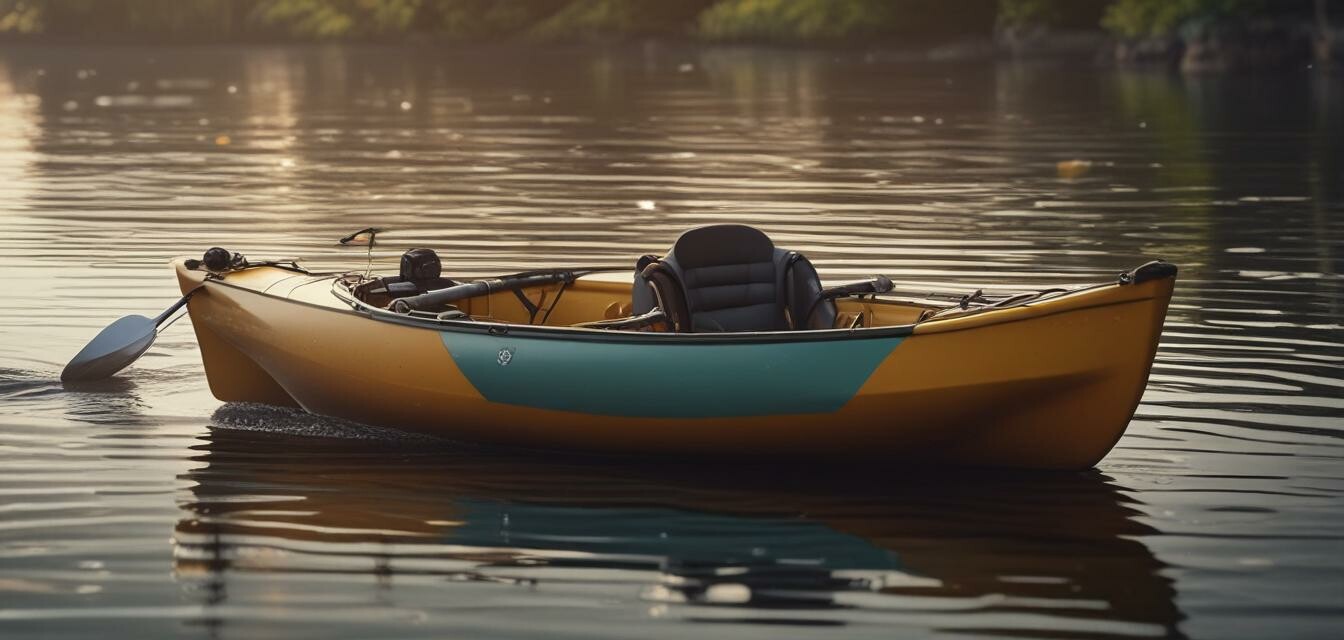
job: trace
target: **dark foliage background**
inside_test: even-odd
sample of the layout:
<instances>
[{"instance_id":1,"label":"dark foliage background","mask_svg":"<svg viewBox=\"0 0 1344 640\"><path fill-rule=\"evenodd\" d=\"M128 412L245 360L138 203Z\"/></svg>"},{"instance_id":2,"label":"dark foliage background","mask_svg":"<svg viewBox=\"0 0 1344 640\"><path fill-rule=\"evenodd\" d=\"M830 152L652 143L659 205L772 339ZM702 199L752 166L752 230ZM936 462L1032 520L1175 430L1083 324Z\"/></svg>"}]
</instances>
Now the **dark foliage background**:
<instances>
[{"instance_id":1,"label":"dark foliage background","mask_svg":"<svg viewBox=\"0 0 1344 640\"><path fill-rule=\"evenodd\" d=\"M514 39L538 41L612 39L652 36L671 36L733 41L820 42L887 40L917 42L966 36L988 36L1001 27L1035 27L1065 29L1104 29L1127 38L1161 35L1203 22L1267 18L1339 21L1344 10L1340 0L483 0L0 0L0 32L11 37L98 40L213 41L244 40L384 40L414 37L457 42Z\"/></svg>"}]
</instances>

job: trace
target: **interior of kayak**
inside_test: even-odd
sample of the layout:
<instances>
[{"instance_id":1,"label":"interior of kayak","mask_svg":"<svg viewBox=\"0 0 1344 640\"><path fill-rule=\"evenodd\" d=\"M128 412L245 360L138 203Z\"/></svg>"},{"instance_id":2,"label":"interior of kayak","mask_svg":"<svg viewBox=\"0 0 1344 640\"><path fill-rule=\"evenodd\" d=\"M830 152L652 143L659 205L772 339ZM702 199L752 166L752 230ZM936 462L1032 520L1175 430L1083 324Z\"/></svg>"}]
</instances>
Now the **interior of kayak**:
<instances>
[{"instance_id":1,"label":"interior of kayak","mask_svg":"<svg viewBox=\"0 0 1344 640\"><path fill-rule=\"evenodd\" d=\"M430 249L414 249L403 255L399 274L384 276L358 272L342 274L333 280L332 291L338 299L357 309L378 316L399 316L422 322L478 322L623 331L698 333L852 330L902 326L1017 306L1070 292L1059 288L1010 294L988 295L982 291L948 292L898 291L884 276L836 286L823 286L810 262L799 253L774 247L762 232L740 225L717 225L690 230L663 256L643 256L631 267L545 269L461 282L444 276L438 259Z\"/></svg>"}]
</instances>

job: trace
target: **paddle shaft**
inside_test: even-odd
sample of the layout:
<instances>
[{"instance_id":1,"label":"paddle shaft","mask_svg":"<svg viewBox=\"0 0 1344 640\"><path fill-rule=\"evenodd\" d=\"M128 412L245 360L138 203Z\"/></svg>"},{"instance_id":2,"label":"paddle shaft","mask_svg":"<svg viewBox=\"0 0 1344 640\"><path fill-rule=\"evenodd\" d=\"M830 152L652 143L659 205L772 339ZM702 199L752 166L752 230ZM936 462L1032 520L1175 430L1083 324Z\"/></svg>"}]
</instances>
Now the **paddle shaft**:
<instances>
[{"instance_id":1,"label":"paddle shaft","mask_svg":"<svg viewBox=\"0 0 1344 640\"><path fill-rule=\"evenodd\" d=\"M156 327L160 325L173 314L187 304L189 300L199 287L190 291L154 319L154 323Z\"/></svg>"}]
</instances>

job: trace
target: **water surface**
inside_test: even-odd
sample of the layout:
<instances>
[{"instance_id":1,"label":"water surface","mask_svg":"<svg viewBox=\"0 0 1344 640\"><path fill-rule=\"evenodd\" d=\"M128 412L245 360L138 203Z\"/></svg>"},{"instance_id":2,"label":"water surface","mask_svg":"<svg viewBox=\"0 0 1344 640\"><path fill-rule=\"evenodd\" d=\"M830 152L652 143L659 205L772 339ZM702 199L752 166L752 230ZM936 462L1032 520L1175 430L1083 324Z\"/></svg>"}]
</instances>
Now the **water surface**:
<instances>
[{"instance_id":1,"label":"water surface","mask_svg":"<svg viewBox=\"0 0 1344 640\"><path fill-rule=\"evenodd\" d=\"M1058 64L937 65L855 53L651 47L522 51L373 48L10 48L0 53L0 309L0 631L7 637L317 635L332 637L794 637L1333 637L1344 617L1344 80L1311 69L1271 76L1186 77ZM372 223L389 229L375 264L391 269L403 247L434 246L454 277L561 264L625 264L664 248L681 228L713 221L750 222L812 257L827 280L885 273L904 286L1001 290L1098 281L1157 256L1183 269L1150 384L1129 432L1095 472L1045 475L912 474L900 468L798 469L639 466L508 456L257 407L222 405L210 397L187 320L169 329L137 367L104 384L64 387L58 369L101 326L121 314L158 312L178 295L166 260L219 244L257 256L298 256L320 269L363 265L362 250L335 247L335 238Z\"/></svg>"}]
</instances>

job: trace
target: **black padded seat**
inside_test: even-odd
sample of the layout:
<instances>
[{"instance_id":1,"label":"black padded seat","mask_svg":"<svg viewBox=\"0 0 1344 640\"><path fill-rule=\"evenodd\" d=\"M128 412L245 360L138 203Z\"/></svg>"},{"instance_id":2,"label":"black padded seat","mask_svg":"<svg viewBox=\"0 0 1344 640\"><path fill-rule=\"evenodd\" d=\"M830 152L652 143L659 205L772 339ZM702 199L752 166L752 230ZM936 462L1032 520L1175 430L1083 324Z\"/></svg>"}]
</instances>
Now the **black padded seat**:
<instances>
[{"instance_id":1,"label":"black padded seat","mask_svg":"<svg viewBox=\"0 0 1344 640\"><path fill-rule=\"evenodd\" d=\"M817 301L822 287L815 270L802 254L777 247L763 232L745 225L722 224L696 228L683 233L666 255L644 266L643 260L633 290L634 314L646 312L659 305L671 319L679 332L723 332L774 331L801 328L831 328L836 318L835 305L829 300ZM807 327L794 326L806 320Z\"/></svg>"}]
</instances>

